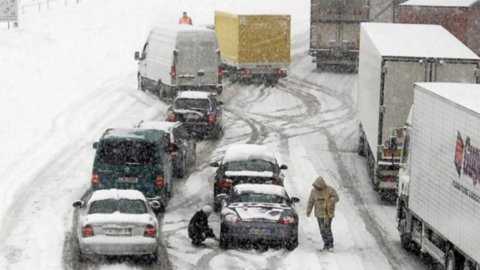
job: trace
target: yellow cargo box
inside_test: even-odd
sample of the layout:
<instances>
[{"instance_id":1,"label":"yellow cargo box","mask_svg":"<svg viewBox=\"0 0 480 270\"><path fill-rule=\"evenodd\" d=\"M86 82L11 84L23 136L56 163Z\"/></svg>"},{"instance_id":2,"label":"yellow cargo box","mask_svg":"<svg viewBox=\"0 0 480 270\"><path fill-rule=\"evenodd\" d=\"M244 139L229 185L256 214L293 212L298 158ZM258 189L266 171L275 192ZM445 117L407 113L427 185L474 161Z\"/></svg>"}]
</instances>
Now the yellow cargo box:
<instances>
[{"instance_id":1,"label":"yellow cargo box","mask_svg":"<svg viewBox=\"0 0 480 270\"><path fill-rule=\"evenodd\" d=\"M221 57L224 64L240 68L246 67L249 68L261 67L280 68L285 68L289 65L291 58L290 54L291 50L290 28L291 20L290 15L242 15L229 13L220 11L215 11L215 29L221 52Z\"/></svg>"}]
</instances>

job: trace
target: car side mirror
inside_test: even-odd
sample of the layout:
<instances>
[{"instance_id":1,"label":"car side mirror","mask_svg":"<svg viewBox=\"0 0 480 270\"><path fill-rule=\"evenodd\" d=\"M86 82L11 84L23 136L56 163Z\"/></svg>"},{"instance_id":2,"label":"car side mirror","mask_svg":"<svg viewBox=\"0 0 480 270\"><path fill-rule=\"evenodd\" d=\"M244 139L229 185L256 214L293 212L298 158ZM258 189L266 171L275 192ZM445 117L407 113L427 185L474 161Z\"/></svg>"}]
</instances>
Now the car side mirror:
<instances>
[{"instance_id":1,"label":"car side mirror","mask_svg":"<svg viewBox=\"0 0 480 270\"><path fill-rule=\"evenodd\" d=\"M219 163L217 162L213 162L209 164L211 165L209 166L214 167L219 167Z\"/></svg>"},{"instance_id":2,"label":"car side mirror","mask_svg":"<svg viewBox=\"0 0 480 270\"><path fill-rule=\"evenodd\" d=\"M140 61L140 54L137 50L134 55L134 59L138 61L139 59Z\"/></svg>"},{"instance_id":3,"label":"car side mirror","mask_svg":"<svg viewBox=\"0 0 480 270\"><path fill-rule=\"evenodd\" d=\"M73 207L78 208L76 209L81 208L82 208L84 204L83 201L77 200L79 201L75 201L73 204Z\"/></svg>"},{"instance_id":4,"label":"car side mirror","mask_svg":"<svg viewBox=\"0 0 480 270\"><path fill-rule=\"evenodd\" d=\"M227 201L226 200L228 197L228 195L224 193L219 193L221 194L216 195L216 201L221 202Z\"/></svg>"},{"instance_id":5,"label":"car side mirror","mask_svg":"<svg viewBox=\"0 0 480 270\"><path fill-rule=\"evenodd\" d=\"M168 149L171 153L172 152L178 151L179 148L177 144L173 143L170 143L168 147Z\"/></svg>"},{"instance_id":6,"label":"car side mirror","mask_svg":"<svg viewBox=\"0 0 480 270\"><path fill-rule=\"evenodd\" d=\"M150 201L149 204L152 208L153 210L157 210L161 208L161 204L157 201Z\"/></svg>"},{"instance_id":7,"label":"car side mirror","mask_svg":"<svg viewBox=\"0 0 480 270\"><path fill-rule=\"evenodd\" d=\"M175 57L178 56L179 52L176 48L174 51L173 49L173 54Z\"/></svg>"},{"instance_id":8,"label":"car side mirror","mask_svg":"<svg viewBox=\"0 0 480 270\"><path fill-rule=\"evenodd\" d=\"M296 203L300 202L300 199L297 197L292 197L290 198L292 203Z\"/></svg>"},{"instance_id":9,"label":"car side mirror","mask_svg":"<svg viewBox=\"0 0 480 270\"><path fill-rule=\"evenodd\" d=\"M224 102L222 101L218 101L217 104L220 105L224 105Z\"/></svg>"},{"instance_id":10,"label":"car side mirror","mask_svg":"<svg viewBox=\"0 0 480 270\"><path fill-rule=\"evenodd\" d=\"M287 167L289 166L282 164L280 167L281 170L285 170L289 168Z\"/></svg>"},{"instance_id":11,"label":"car side mirror","mask_svg":"<svg viewBox=\"0 0 480 270\"><path fill-rule=\"evenodd\" d=\"M93 149L97 149L98 145L98 142L94 142L92 145Z\"/></svg>"}]
</instances>

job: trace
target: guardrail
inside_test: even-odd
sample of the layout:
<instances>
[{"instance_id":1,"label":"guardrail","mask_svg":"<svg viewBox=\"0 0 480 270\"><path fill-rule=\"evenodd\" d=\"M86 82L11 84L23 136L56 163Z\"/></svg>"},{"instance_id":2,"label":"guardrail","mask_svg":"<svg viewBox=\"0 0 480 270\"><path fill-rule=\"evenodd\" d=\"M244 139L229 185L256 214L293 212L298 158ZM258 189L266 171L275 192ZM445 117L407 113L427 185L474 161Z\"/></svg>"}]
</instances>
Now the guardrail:
<instances>
[{"instance_id":1,"label":"guardrail","mask_svg":"<svg viewBox=\"0 0 480 270\"><path fill-rule=\"evenodd\" d=\"M67 6L72 3L77 4L81 1L79 0L45 0L41 1L33 1L30 3L24 3L27 1L22 1L20 4L21 13L24 14L27 9L34 9L40 12L43 10L47 10L51 8L51 6L56 5L63 4L61 5Z\"/></svg>"}]
</instances>

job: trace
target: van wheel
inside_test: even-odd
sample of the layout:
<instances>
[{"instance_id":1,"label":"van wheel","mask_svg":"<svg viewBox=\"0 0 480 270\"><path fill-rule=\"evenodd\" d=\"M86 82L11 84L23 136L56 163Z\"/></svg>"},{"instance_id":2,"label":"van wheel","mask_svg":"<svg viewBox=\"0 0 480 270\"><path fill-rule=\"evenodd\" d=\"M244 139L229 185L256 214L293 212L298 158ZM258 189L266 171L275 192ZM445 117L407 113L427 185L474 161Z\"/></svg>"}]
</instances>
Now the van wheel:
<instances>
[{"instance_id":1,"label":"van wheel","mask_svg":"<svg viewBox=\"0 0 480 270\"><path fill-rule=\"evenodd\" d=\"M139 73L137 79L138 86L138 90L143 91L145 91L145 88L143 84L143 80L141 75Z\"/></svg>"},{"instance_id":2,"label":"van wheel","mask_svg":"<svg viewBox=\"0 0 480 270\"><path fill-rule=\"evenodd\" d=\"M455 252L453 248L450 248L447 253L445 260L445 270L458 270L463 269L463 261L460 255L459 255Z\"/></svg>"}]
</instances>

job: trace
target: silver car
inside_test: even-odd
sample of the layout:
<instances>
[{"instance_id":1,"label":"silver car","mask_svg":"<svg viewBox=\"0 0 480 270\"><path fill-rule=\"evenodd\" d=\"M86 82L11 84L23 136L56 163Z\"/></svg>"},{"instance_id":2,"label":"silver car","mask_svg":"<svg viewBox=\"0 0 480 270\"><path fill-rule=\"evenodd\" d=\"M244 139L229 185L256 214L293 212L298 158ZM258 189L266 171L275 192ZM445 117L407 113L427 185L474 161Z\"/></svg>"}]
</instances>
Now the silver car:
<instances>
[{"instance_id":1,"label":"silver car","mask_svg":"<svg viewBox=\"0 0 480 270\"><path fill-rule=\"evenodd\" d=\"M93 255L146 255L151 262L157 261L157 250L158 222L152 208L160 207L159 203L155 201L149 204L144 196L140 191L134 190L126 190L110 189L108 190L99 190L95 191L84 201L77 201L73 203L73 206L78 209L77 237L79 246L79 259L84 260Z\"/></svg>"}]
</instances>

